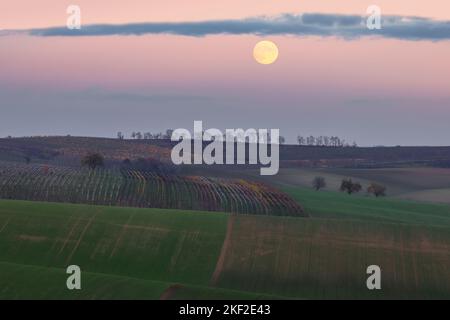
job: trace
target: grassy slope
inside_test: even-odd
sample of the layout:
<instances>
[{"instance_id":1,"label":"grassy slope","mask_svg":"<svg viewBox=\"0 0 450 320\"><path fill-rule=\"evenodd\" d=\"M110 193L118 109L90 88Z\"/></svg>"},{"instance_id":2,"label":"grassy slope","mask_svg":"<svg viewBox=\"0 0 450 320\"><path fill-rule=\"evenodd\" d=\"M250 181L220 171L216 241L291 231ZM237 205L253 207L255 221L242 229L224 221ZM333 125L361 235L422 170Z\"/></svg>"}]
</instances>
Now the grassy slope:
<instances>
[{"instance_id":1,"label":"grassy slope","mask_svg":"<svg viewBox=\"0 0 450 320\"><path fill-rule=\"evenodd\" d=\"M218 284L223 287L295 297L318 298L450 298L450 207L445 205L431 205L393 200L356 197L334 192L316 192L308 189L284 188L294 197L300 201L311 215L311 219L298 219L248 216L236 217L230 246L225 259L226 263ZM369 291L366 287L366 267L377 263L382 269L382 291Z\"/></svg>"},{"instance_id":2,"label":"grassy slope","mask_svg":"<svg viewBox=\"0 0 450 320\"><path fill-rule=\"evenodd\" d=\"M325 178L327 183L326 191L338 191L343 178L350 178L361 183L365 190L372 181L386 186L388 197L418 201L450 204L450 168L440 168L414 167L412 168L398 168L364 169L324 168L282 168L276 177L260 176L258 170L242 170L228 173L228 176L233 175L259 180L280 187L287 187L310 188L312 180L317 176L321 176ZM364 191L361 195L365 195Z\"/></svg>"},{"instance_id":3,"label":"grassy slope","mask_svg":"<svg viewBox=\"0 0 450 320\"><path fill-rule=\"evenodd\" d=\"M383 223L365 221L333 219L296 219L246 216L238 216L233 229L232 240L225 259L226 263L218 283L221 287L275 294L285 296L322 299L361 298L450 298L450 228L430 227L418 225ZM369 291L366 287L366 267L372 264L380 265L382 272L382 291Z\"/></svg>"},{"instance_id":4,"label":"grassy slope","mask_svg":"<svg viewBox=\"0 0 450 320\"><path fill-rule=\"evenodd\" d=\"M6 263L0 262L0 272L2 276L0 291L0 298L3 299L158 299L168 286L167 283L110 275L87 272L82 271L82 290L68 290L65 285L68 276L64 269L34 266Z\"/></svg>"},{"instance_id":5,"label":"grassy slope","mask_svg":"<svg viewBox=\"0 0 450 320\"><path fill-rule=\"evenodd\" d=\"M145 280L120 276L87 272L82 271L82 290L67 290L65 284L68 276L63 269L6 263L0 262L1 285L0 290L0 299L106 299L159 299L172 284L165 282ZM169 299L264 299L273 298L271 296L217 288L210 288L202 286L188 285L183 285Z\"/></svg>"},{"instance_id":6,"label":"grassy slope","mask_svg":"<svg viewBox=\"0 0 450 320\"><path fill-rule=\"evenodd\" d=\"M154 209L116 208L93 206L1 200L0 206L0 299L158 299L169 287L179 282L182 286L171 295L171 299L199 298L208 299L259 299L276 298L271 295L208 287L224 238L227 219L227 214ZM64 269L71 264L78 264L82 270L82 291L68 291L65 286L67 275Z\"/></svg>"},{"instance_id":7,"label":"grassy slope","mask_svg":"<svg viewBox=\"0 0 450 320\"><path fill-rule=\"evenodd\" d=\"M450 206L443 204L432 204L390 199L388 198L374 198L370 197L350 196L344 193L325 191L317 192L311 189L303 188L284 187L284 191L288 193L303 205L305 209L312 217L319 218L329 218L367 220L380 222L409 223L422 224L436 226L445 226L450 227Z\"/></svg>"},{"instance_id":8,"label":"grassy slope","mask_svg":"<svg viewBox=\"0 0 450 320\"><path fill-rule=\"evenodd\" d=\"M87 274L85 289L91 281L94 291L87 292L79 298L156 297L172 283L181 283L182 287L174 292L171 298L263 298L267 295L307 298L450 298L450 207L443 205L431 205L392 200L349 196L340 193L315 191L290 187L284 189L302 203L311 215L309 219L256 216L236 216L234 222L223 268L216 288L208 287L224 238L228 215L219 213L199 213L187 211L117 208L10 201L0 201L0 262L0 269L12 273L7 279L13 279L15 271L11 263L20 265L24 268L48 267L49 272L60 272L69 264L79 264ZM15 282L24 287L18 291L0 291L1 297L57 297L72 298L69 293L61 293L60 287L44 296L27 290L34 278L27 272L17 272ZM369 264L379 264L383 271L381 292L368 291L365 286L366 275L365 269ZM110 285L122 289L123 295L111 296L104 290ZM145 279L138 285L134 282L136 278Z\"/></svg>"},{"instance_id":9,"label":"grassy slope","mask_svg":"<svg viewBox=\"0 0 450 320\"><path fill-rule=\"evenodd\" d=\"M214 270L224 237L226 227L227 215L196 212L169 210L98 207L79 205L56 204L14 201L0 201L0 261L28 266L39 266L64 269L71 264L77 264L86 272L144 279L154 281L176 282L200 285L207 285Z\"/></svg>"}]
</instances>

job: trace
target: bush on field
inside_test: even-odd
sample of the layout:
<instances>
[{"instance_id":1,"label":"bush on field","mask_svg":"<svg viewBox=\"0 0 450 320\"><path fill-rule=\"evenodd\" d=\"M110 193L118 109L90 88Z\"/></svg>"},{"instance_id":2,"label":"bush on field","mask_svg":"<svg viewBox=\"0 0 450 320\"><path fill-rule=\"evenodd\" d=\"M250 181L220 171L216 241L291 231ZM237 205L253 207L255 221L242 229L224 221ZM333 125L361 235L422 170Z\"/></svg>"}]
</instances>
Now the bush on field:
<instances>
[{"instance_id":1,"label":"bush on field","mask_svg":"<svg viewBox=\"0 0 450 320\"><path fill-rule=\"evenodd\" d=\"M104 158L101 154L97 153L89 153L81 159L81 165L89 167L91 169L95 169L95 168L100 166L104 166Z\"/></svg>"},{"instance_id":2,"label":"bush on field","mask_svg":"<svg viewBox=\"0 0 450 320\"><path fill-rule=\"evenodd\" d=\"M318 176L319 177L315 177L312 182L312 185L315 190L318 191L321 189L326 187L326 181L324 177Z\"/></svg>"},{"instance_id":3,"label":"bush on field","mask_svg":"<svg viewBox=\"0 0 450 320\"><path fill-rule=\"evenodd\" d=\"M340 188L341 193L342 192L347 192L349 195L353 193L357 193L361 191L362 187L360 183L358 182L353 182L352 179L343 179Z\"/></svg>"},{"instance_id":4,"label":"bush on field","mask_svg":"<svg viewBox=\"0 0 450 320\"><path fill-rule=\"evenodd\" d=\"M371 183L367 189L367 191L370 195L371 194L375 195L375 197L379 197L386 196L386 187L382 185L375 183Z\"/></svg>"}]
</instances>

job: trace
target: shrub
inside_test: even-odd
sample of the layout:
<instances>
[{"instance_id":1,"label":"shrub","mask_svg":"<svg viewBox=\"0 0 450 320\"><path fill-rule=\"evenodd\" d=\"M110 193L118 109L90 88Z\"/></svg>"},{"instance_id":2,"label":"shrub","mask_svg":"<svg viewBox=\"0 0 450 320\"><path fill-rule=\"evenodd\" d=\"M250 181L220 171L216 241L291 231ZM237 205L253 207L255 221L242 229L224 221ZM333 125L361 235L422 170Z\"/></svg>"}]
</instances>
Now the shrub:
<instances>
[{"instance_id":1,"label":"shrub","mask_svg":"<svg viewBox=\"0 0 450 320\"><path fill-rule=\"evenodd\" d=\"M326 187L326 182L324 177L318 176L319 177L315 177L312 182L313 187L316 191L320 191L319 190Z\"/></svg>"},{"instance_id":2,"label":"shrub","mask_svg":"<svg viewBox=\"0 0 450 320\"><path fill-rule=\"evenodd\" d=\"M362 187L360 183L358 182L353 183L352 179L343 179L340 187L340 191L345 192L347 192L349 195L353 193L357 193L361 191Z\"/></svg>"},{"instance_id":3,"label":"shrub","mask_svg":"<svg viewBox=\"0 0 450 320\"><path fill-rule=\"evenodd\" d=\"M382 185L375 183L371 183L367 189L367 191L370 195L371 194L375 195L375 197L379 197L386 196L386 187Z\"/></svg>"},{"instance_id":4,"label":"shrub","mask_svg":"<svg viewBox=\"0 0 450 320\"><path fill-rule=\"evenodd\" d=\"M99 166L104 166L104 158L101 154L97 153L89 153L81 159L81 165L83 166L87 166L91 169L94 169Z\"/></svg>"}]
</instances>

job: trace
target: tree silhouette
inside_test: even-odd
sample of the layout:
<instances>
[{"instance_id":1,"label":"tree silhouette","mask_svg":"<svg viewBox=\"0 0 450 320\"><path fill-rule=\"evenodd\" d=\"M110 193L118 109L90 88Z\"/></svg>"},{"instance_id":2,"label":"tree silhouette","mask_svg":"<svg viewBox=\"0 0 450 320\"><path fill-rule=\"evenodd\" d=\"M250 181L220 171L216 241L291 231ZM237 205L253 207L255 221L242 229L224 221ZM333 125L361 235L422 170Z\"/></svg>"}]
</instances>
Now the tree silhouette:
<instances>
[{"instance_id":1,"label":"tree silhouette","mask_svg":"<svg viewBox=\"0 0 450 320\"><path fill-rule=\"evenodd\" d=\"M312 182L313 187L316 191L320 191L319 190L326 187L326 182L324 177L318 176L319 177L315 177Z\"/></svg>"},{"instance_id":2,"label":"tree silhouette","mask_svg":"<svg viewBox=\"0 0 450 320\"><path fill-rule=\"evenodd\" d=\"M94 169L98 167L99 166L104 166L104 158L101 154L97 153L89 153L81 159L81 165L89 167L90 169Z\"/></svg>"}]
</instances>

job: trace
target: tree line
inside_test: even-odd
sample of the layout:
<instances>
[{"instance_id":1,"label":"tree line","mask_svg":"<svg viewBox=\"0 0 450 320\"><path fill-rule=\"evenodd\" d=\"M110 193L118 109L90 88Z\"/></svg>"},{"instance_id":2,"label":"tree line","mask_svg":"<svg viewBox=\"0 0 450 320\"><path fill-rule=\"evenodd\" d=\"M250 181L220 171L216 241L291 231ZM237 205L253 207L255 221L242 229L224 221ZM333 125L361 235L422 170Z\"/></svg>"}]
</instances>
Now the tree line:
<instances>
[{"instance_id":1,"label":"tree line","mask_svg":"<svg viewBox=\"0 0 450 320\"><path fill-rule=\"evenodd\" d=\"M350 144L343 139L337 136L305 136L297 135L297 141L298 145L305 146L312 146L335 147L357 147L356 141ZM130 134L130 138L138 140L165 139L171 139L172 134L174 130L172 129L167 129L164 133L162 132L155 133L149 132L134 131ZM117 134L117 138L121 140L125 139L125 135L119 131ZM279 136L279 144L285 144L286 140L284 136ZM269 137L269 143L271 140L270 135ZM224 135L224 141L226 138Z\"/></svg>"},{"instance_id":2,"label":"tree line","mask_svg":"<svg viewBox=\"0 0 450 320\"><path fill-rule=\"evenodd\" d=\"M160 132L156 133L148 132L134 131L130 134L130 138L139 140L146 139L144 140L157 139L170 139L174 130L172 129L167 129L165 133ZM117 132L117 137L120 141L121 140L125 139L125 136L121 131Z\"/></svg>"},{"instance_id":3,"label":"tree line","mask_svg":"<svg viewBox=\"0 0 450 320\"><path fill-rule=\"evenodd\" d=\"M343 179L340 186L339 191L344 192L350 195L354 193L359 193L363 188L359 182L355 182L350 179ZM387 188L381 184L375 183L371 183L366 190L368 194L372 194L376 197L381 197L386 196L386 192ZM326 187L327 186L326 181L324 177L318 176L313 179L312 184L313 188L317 191Z\"/></svg>"},{"instance_id":4,"label":"tree line","mask_svg":"<svg viewBox=\"0 0 450 320\"><path fill-rule=\"evenodd\" d=\"M351 144L350 144L343 139L337 136L312 136L312 135L303 137L305 136L298 135L297 138L297 143L302 146L313 146L336 147L357 147L356 141Z\"/></svg>"},{"instance_id":5,"label":"tree line","mask_svg":"<svg viewBox=\"0 0 450 320\"><path fill-rule=\"evenodd\" d=\"M134 131L130 134L130 138L138 140L165 139L171 139L173 131L175 130L172 129L167 129L165 133L161 132L157 133ZM125 139L125 135L120 131L118 132L117 133L117 137L120 141L121 140ZM279 144L284 144L286 140L284 136L279 136ZM270 136L270 132L268 132L268 139L270 143L273 140ZM225 142L227 139L226 135L224 133L223 138ZM247 142L249 142L248 136L245 140ZM203 135L205 135L205 131L203 131Z\"/></svg>"}]
</instances>

